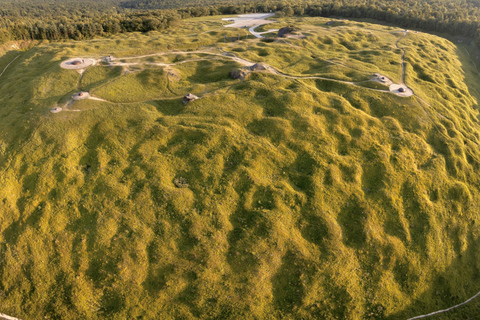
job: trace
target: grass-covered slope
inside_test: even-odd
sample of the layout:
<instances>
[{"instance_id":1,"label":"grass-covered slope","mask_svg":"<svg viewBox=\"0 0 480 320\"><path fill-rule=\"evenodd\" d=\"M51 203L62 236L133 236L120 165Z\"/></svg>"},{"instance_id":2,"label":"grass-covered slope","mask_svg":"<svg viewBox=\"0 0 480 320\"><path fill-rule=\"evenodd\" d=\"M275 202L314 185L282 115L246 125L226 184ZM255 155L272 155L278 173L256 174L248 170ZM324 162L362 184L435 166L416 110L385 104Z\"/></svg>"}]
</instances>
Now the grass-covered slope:
<instances>
[{"instance_id":1,"label":"grass-covered slope","mask_svg":"<svg viewBox=\"0 0 480 320\"><path fill-rule=\"evenodd\" d=\"M175 50L226 51L253 62L264 62L291 76L316 76L354 82L366 81L376 71L399 83L401 79L400 51L394 43L402 34L395 28L349 22L337 27L327 27L322 19L293 20L304 36L266 43L251 39L224 45L223 36L236 37L239 30L223 30L218 18L186 20L183 26L165 33L120 35L109 39L42 45L21 53L0 78L0 312L26 319L216 319L403 319L459 303L479 290L479 170L478 73L464 48L436 36L411 32L398 43L406 52L406 82L416 94L408 99L356 85L320 79L294 79L271 73L251 73L245 81L229 79L228 71L241 65L229 58L189 53L131 59L138 65L110 67L100 63L81 74L58 67L66 58L114 56L126 58ZM85 89L100 100L77 101L56 115L48 109L66 104L72 94ZM475 303L447 315L459 318L479 314ZM180 98L189 91L202 97L183 106ZM1 70L16 56L11 52L0 59ZM148 63L177 63L168 70ZM367 81L365 87L379 87Z\"/></svg>"}]
</instances>

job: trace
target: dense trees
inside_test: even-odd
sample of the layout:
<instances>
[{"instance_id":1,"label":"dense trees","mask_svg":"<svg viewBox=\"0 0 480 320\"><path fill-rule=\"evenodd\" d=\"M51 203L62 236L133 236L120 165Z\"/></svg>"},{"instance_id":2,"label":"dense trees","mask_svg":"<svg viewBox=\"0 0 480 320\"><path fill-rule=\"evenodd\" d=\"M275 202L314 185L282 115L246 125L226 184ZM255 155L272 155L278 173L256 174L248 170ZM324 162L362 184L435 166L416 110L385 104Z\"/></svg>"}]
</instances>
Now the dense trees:
<instances>
[{"instance_id":1,"label":"dense trees","mask_svg":"<svg viewBox=\"0 0 480 320\"><path fill-rule=\"evenodd\" d=\"M480 0L427 0L423 1L409 0L392 0L387 2L379 0L338 0L282 2L278 1L244 2L237 0L127 0L122 2L114 0L51 3L34 0L15 2L0 0L0 43L9 40L42 39L60 40L65 39L80 39L122 32L160 30L167 28L174 22L183 18L222 14L236 14L258 12L278 12L284 16L298 15L321 16L325 17L334 16L350 18L369 18L390 23L407 28L419 28L427 31L444 32L471 38L480 42L479 32L480 26Z\"/></svg>"},{"instance_id":2,"label":"dense trees","mask_svg":"<svg viewBox=\"0 0 480 320\"><path fill-rule=\"evenodd\" d=\"M98 36L123 32L159 30L167 28L173 23L181 18L176 10L155 10L151 11L141 10L125 10L107 2L92 3L88 2L53 4L34 3L22 2L13 4L5 2L0 10L0 43L9 40L39 40L86 39Z\"/></svg>"}]
</instances>

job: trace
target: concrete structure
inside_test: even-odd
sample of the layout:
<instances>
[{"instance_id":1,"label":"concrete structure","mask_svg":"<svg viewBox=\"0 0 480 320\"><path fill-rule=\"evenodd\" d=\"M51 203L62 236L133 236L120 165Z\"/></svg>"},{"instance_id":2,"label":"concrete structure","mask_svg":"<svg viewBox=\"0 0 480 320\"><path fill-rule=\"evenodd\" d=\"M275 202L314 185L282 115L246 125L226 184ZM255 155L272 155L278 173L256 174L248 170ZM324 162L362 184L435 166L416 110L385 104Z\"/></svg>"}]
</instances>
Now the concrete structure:
<instances>
[{"instance_id":1,"label":"concrete structure","mask_svg":"<svg viewBox=\"0 0 480 320\"><path fill-rule=\"evenodd\" d=\"M387 77L381 74L377 73L375 73L371 78L370 80L373 81L379 82L387 86L389 86L394 83Z\"/></svg>"},{"instance_id":2,"label":"concrete structure","mask_svg":"<svg viewBox=\"0 0 480 320\"><path fill-rule=\"evenodd\" d=\"M185 95L183 99L183 103L185 104L189 102L194 100L199 99L197 96L190 93L189 93Z\"/></svg>"},{"instance_id":3,"label":"concrete structure","mask_svg":"<svg viewBox=\"0 0 480 320\"><path fill-rule=\"evenodd\" d=\"M403 97L409 97L413 95L413 91L404 84L391 84L389 88L390 92Z\"/></svg>"},{"instance_id":4,"label":"concrete structure","mask_svg":"<svg viewBox=\"0 0 480 320\"><path fill-rule=\"evenodd\" d=\"M268 69L268 66L266 64L262 63L257 63L255 64L251 66L250 65L250 70L253 71L263 71Z\"/></svg>"},{"instance_id":5,"label":"concrete structure","mask_svg":"<svg viewBox=\"0 0 480 320\"><path fill-rule=\"evenodd\" d=\"M77 92L79 93L75 93L72 97L73 100L82 100L90 98L90 96L88 92Z\"/></svg>"},{"instance_id":6,"label":"concrete structure","mask_svg":"<svg viewBox=\"0 0 480 320\"><path fill-rule=\"evenodd\" d=\"M65 69L71 69L75 70L82 69L86 68L95 64L95 60L87 58L88 59L80 58L73 58L62 62L60 66Z\"/></svg>"},{"instance_id":7,"label":"concrete structure","mask_svg":"<svg viewBox=\"0 0 480 320\"><path fill-rule=\"evenodd\" d=\"M288 27L283 27L278 30L278 32L277 36L279 37L283 37L289 33L290 33L294 31L294 28L290 26L286 26Z\"/></svg>"}]
</instances>

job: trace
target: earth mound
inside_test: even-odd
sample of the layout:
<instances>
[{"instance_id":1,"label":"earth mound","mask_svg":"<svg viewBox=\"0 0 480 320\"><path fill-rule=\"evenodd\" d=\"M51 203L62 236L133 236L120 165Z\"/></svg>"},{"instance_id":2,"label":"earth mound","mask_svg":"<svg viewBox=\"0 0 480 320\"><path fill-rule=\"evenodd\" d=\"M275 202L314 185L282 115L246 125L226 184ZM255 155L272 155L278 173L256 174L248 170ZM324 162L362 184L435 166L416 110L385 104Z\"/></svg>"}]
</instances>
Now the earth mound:
<instances>
[{"instance_id":1,"label":"earth mound","mask_svg":"<svg viewBox=\"0 0 480 320\"><path fill-rule=\"evenodd\" d=\"M290 26L285 26L287 27L283 27L278 30L277 38L278 37L283 37L290 33L294 31L294 28Z\"/></svg>"},{"instance_id":2,"label":"earth mound","mask_svg":"<svg viewBox=\"0 0 480 320\"><path fill-rule=\"evenodd\" d=\"M375 73L371 78L370 80L373 81L379 82L385 85L385 86L389 86L393 83L389 78L384 75L377 73Z\"/></svg>"},{"instance_id":3,"label":"earth mound","mask_svg":"<svg viewBox=\"0 0 480 320\"><path fill-rule=\"evenodd\" d=\"M243 80L244 79L248 76L249 72L243 69L237 69L230 71L230 77L233 79L239 79Z\"/></svg>"},{"instance_id":4,"label":"earth mound","mask_svg":"<svg viewBox=\"0 0 480 320\"><path fill-rule=\"evenodd\" d=\"M168 68L167 70L166 68L167 76L170 81L177 82L181 81L181 74L179 70L172 68Z\"/></svg>"}]
</instances>

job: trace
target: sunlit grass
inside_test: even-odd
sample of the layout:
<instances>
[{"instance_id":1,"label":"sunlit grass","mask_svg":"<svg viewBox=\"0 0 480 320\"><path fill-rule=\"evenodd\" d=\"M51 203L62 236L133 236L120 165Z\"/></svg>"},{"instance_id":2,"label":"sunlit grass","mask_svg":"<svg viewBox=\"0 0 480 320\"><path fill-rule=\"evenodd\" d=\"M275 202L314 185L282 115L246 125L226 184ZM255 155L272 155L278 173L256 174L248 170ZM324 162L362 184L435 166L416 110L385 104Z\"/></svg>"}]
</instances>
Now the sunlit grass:
<instances>
[{"instance_id":1,"label":"sunlit grass","mask_svg":"<svg viewBox=\"0 0 480 320\"><path fill-rule=\"evenodd\" d=\"M458 303L477 292L479 170L478 75L464 49L436 36L411 32L398 45L406 50L406 83L417 95L407 98L370 89L387 89L376 83L366 82L374 72L382 73L397 83L401 81L400 51L393 44L402 34L395 28L349 21L328 28L322 18L286 19L274 26L294 24L300 36L267 43L251 39L224 43L224 37L246 36L246 30L224 29L218 17L184 20L181 26L162 32L123 34L104 39L42 45L25 52L0 79L0 266L0 312L24 318L202 318L401 319ZM168 55L134 59L136 66L110 67L102 62L86 70L81 79L77 71L60 69L59 62L72 57L126 57L178 50L229 52L252 62L263 62L286 74L322 77L362 83L356 85L321 79L292 79L266 72L252 72L244 81L231 79L228 72L240 66L229 58L214 59L206 53ZM66 103L72 94L82 89L105 101L82 100L55 115L48 109ZM190 91L202 98L183 105L181 97ZM196 60L164 68L143 63L174 63L189 59ZM475 314L473 307L458 311L458 317ZM0 58L0 70L13 57L10 53Z\"/></svg>"}]
</instances>

